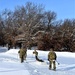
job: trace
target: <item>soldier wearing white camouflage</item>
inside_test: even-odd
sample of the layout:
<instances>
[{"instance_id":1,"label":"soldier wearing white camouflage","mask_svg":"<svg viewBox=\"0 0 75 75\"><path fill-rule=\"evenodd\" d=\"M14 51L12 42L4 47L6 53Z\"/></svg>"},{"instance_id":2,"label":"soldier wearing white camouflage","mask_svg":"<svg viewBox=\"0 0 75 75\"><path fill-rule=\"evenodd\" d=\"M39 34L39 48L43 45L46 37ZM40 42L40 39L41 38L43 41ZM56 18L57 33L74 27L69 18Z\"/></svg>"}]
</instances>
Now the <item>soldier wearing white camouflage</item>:
<instances>
[{"instance_id":1,"label":"soldier wearing white camouflage","mask_svg":"<svg viewBox=\"0 0 75 75\"><path fill-rule=\"evenodd\" d=\"M33 53L34 55L35 53L35 58L38 59L38 53L35 49Z\"/></svg>"},{"instance_id":2,"label":"soldier wearing white camouflage","mask_svg":"<svg viewBox=\"0 0 75 75\"><path fill-rule=\"evenodd\" d=\"M21 63L25 61L23 60L26 60L27 54L27 49L24 47L23 47L18 51L19 55L20 59L21 59Z\"/></svg>"},{"instance_id":3,"label":"soldier wearing white camouflage","mask_svg":"<svg viewBox=\"0 0 75 75\"><path fill-rule=\"evenodd\" d=\"M52 64L53 66L53 70L56 70L56 66L55 62L57 57L56 54L53 50L53 48L51 48L49 53L48 54L48 59L50 63L49 67L50 71L52 68Z\"/></svg>"}]
</instances>

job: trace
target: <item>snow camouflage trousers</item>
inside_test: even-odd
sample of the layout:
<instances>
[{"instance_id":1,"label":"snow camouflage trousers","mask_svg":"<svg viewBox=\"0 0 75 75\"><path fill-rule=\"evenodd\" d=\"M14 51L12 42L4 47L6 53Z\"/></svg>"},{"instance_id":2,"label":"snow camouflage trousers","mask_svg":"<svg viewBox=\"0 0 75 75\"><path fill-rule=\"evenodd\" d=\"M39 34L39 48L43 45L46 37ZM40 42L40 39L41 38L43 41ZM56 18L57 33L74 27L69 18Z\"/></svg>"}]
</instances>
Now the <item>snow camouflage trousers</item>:
<instances>
[{"instance_id":1,"label":"snow camouflage trousers","mask_svg":"<svg viewBox=\"0 0 75 75\"><path fill-rule=\"evenodd\" d=\"M21 63L24 62L24 56L23 56L19 59L21 59Z\"/></svg>"},{"instance_id":2,"label":"snow camouflage trousers","mask_svg":"<svg viewBox=\"0 0 75 75\"><path fill-rule=\"evenodd\" d=\"M49 68L51 70L56 70L56 65L55 60L50 60L49 63L50 61Z\"/></svg>"}]
</instances>

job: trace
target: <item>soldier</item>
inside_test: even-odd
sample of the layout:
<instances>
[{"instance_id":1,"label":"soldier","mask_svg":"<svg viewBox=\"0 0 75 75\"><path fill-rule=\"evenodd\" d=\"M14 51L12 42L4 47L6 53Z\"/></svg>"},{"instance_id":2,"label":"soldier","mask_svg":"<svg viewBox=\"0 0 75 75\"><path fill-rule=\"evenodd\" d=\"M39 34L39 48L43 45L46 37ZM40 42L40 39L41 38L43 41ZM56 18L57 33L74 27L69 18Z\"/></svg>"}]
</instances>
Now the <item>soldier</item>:
<instances>
[{"instance_id":1,"label":"soldier","mask_svg":"<svg viewBox=\"0 0 75 75\"><path fill-rule=\"evenodd\" d=\"M48 54L48 59L50 63L49 67L50 71L52 68L52 64L53 66L53 70L56 70L56 66L55 62L57 57L56 54L53 50L53 48L51 48L49 53Z\"/></svg>"},{"instance_id":2,"label":"soldier","mask_svg":"<svg viewBox=\"0 0 75 75\"><path fill-rule=\"evenodd\" d=\"M38 53L35 49L33 53L34 55L35 53L35 56L36 60L40 62L45 62L43 60L38 58Z\"/></svg>"},{"instance_id":3,"label":"soldier","mask_svg":"<svg viewBox=\"0 0 75 75\"><path fill-rule=\"evenodd\" d=\"M26 59L26 50L25 52L24 48L22 48L18 51L19 55L20 59L21 59L21 63L25 61L24 60Z\"/></svg>"},{"instance_id":4,"label":"soldier","mask_svg":"<svg viewBox=\"0 0 75 75\"><path fill-rule=\"evenodd\" d=\"M38 59L38 53L35 49L33 53L34 55L35 53L35 58Z\"/></svg>"}]
</instances>

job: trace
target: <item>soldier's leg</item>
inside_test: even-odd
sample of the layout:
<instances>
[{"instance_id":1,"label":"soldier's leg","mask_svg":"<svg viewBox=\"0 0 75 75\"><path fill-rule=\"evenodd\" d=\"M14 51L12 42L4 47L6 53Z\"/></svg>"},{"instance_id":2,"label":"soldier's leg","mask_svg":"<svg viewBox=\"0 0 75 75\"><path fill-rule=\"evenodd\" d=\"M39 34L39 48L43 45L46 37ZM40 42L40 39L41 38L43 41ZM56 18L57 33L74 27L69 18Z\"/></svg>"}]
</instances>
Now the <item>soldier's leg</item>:
<instances>
[{"instance_id":1,"label":"soldier's leg","mask_svg":"<svg viewBox=\"0 0 75 75\"><path fill-rule=\"evenodd\" d=\"M26 52L25 56L25 60L26 60L27 54Z\"/></svg>"},{"instance_id":2,"label":"soldier's leg","mask_svg":"<svg viewBox=\"0 0 75 75\"><path fill-rule=\"evenodd\" d=\"M52 61L50 61L49 68L51 71L52 67Z\"/></svg>"},{"instance_id":3,"label":"soldier's leg","mask_svg":"<svg viewBox=\"0 0 75 75\"><path fill-rule=\"evenodd\" d=\"M36 60L38 60L38 58L39 57L35 56Z\"/></svg>"},{"instance_id":4,"label":"soldier's leg","mask_svg":"<svg viewBox=\"0 0 75 75\"><path fill-rule=\"evenodd\" d=\"M24 60L26 60L26 55L23 56Z\"/></svg>"},{"instance_id":5,"label":"soldier's leg","mask_svg":"<svg viewBox=\"0 0 75 75\"><path fill-rule=\"evenodd\" d=\"M24 60L23 57L21 57L21 64Z\"/></svg>"},{"instance_id":6,"label":"soldier's leg","mask_svg":"<svg viewBox=\"0 0 75 75\"><path fill-rule=\"evenodd\" d=\"M53 63L53 70L56 70L56 64L54 60Z\"/></svg>"},{"instance_id":7,"label":"soldier's leg","mask_svg":"<svg viewBox=\"0 0 75 75\"><path fill-rule=\"evenodd\" d=\"M21 57L21 64L23 62Z\"/></svg>"}]
</instances>

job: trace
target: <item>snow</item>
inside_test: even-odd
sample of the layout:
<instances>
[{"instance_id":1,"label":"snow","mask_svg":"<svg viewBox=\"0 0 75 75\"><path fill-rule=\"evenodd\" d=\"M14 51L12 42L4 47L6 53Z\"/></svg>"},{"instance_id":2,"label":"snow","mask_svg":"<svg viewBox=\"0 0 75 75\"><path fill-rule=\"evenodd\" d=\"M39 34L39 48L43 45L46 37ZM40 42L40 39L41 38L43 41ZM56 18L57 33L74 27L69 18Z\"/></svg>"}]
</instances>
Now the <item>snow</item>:
<instances>
[{"instance_id":1,"label":"snow","mask_svg":"<svg viewBox=\"0 0 75 75\"><path fill-rule=\"evenodd\" d=\"M46 62L39 62L35 60L35 56L33 54L33 50L27 50L27 57L26 61L25 61L22 63L20 63L19 55L18 54L18 50L20 49L13 49L7 50L7 48L5 47L0 47L0 75L75 75L75 53L67 52L56 52L57 56L57 60L56 65L57 68L56 71L53 71L48 69L49 67L49 61L47 60L48 52L50 51L41 51L37 50L39 55L38 55L40 59L44 60ZM58 64L59 62L59 66Z\"/></svg>"}]
</instances>

